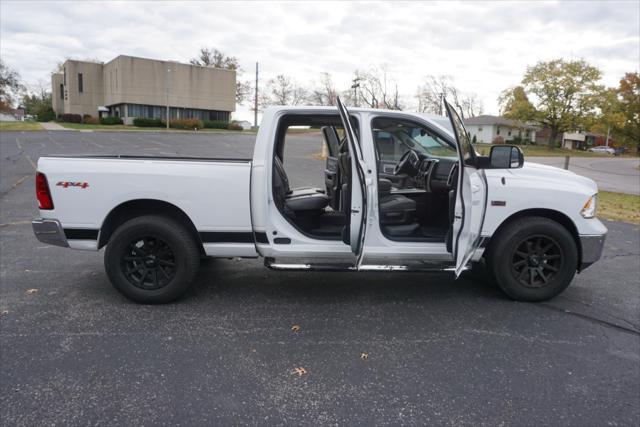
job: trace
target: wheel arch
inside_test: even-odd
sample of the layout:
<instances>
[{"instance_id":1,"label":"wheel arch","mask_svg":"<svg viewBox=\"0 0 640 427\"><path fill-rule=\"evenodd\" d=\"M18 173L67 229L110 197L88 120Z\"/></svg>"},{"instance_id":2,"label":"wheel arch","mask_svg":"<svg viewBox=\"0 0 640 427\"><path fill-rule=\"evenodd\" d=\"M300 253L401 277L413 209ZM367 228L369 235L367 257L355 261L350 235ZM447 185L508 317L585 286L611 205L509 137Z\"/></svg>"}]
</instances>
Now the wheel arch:
<instances>
[{"instance_id":1,"label":"wheel arch","mask_svg":"<svg viewBox=\"0 0 640 427\"><path fill-rule=\"evenodd\" d=\"M152 199L134 199L122 203L112 209L106 217L100 229L98 244L98 249L105 247L114 231L121 225L127 221L134 218L145 215L159 215L168 217L184 225L188 230L197 244L201 254L204 254L204 249L198 232L195 226L187 214L181 209L173 204L162 200Z\"/></svg>"},{"instance_id":2,"label":"wheel arch","mask_svg":"<svg viewBox=\"0 0 640 427\"><path fill-rule=\"evenodd\" d=\"M582 249L579 234L576 226L572 220L565 214L557 210L542 208L535 208L519 211L512 214L503 221L494 232L484 253L490 254L492 242L495 242L495 237L499 236L503 229L510 223L518 219L526 217L543 217L554 221L558 223L568 230L572 237L576 245L578 252L578 262L576 267L578 270L582 260Z\"/></svg>"}]
</instances>

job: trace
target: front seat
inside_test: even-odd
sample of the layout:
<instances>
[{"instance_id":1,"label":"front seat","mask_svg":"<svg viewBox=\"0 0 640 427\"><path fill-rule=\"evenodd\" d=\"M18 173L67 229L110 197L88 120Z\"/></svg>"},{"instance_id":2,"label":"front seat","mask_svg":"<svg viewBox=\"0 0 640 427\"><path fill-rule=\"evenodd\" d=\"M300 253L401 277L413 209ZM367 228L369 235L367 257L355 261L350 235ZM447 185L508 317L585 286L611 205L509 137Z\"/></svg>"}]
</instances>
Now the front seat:
<instances>
[{"instance_id":1,"label":"front seat","mask_svg":"<svg viewBox=\"0 0 640 427\"><path fill-rule=\"evenodd\" d=\"M386 234L397 237L405 237L414 233L420 226L415 221L416 205L416 201L400 194L391 194L392 185L391 181L386 179L378 179L378 194L379 206L380 224Z\"/></svg>"},{"instance_id":2,"label":"front seat","mask_svg":"<svg viewBox=\"0 0 640 427\"><path fill-rule=\"evenodd\" d=\"M401 237L410 236L418 230L419 226L415 221L416 203L415 201L403 195L391 193L391 181L386 179L379 179L378 184L378 195L380 219L380 225L384 232L390 236ZM343 141L340 146L339 162L342 185L341 198L341 210L345 215L347 220L342 232L342 238L344 243L349 244L351 203L351 159L346 141Z\"/></svg>"},{"instance_id":3,"label":"front seat","mask_svg":"<svg viewBox=\"0 0 640 427\"><path fill-rule=\"evenodd\" d=\"M274 198L279 207L283 207L286 213L290 214L319 213L326 208L329 203L330 198L320 190L311 188L307 188L291 190L289 186L289 182L282 162L278 156L274 156L273 161L273 167L274 171L273 176Z\"/></svg>"}]
</instances>

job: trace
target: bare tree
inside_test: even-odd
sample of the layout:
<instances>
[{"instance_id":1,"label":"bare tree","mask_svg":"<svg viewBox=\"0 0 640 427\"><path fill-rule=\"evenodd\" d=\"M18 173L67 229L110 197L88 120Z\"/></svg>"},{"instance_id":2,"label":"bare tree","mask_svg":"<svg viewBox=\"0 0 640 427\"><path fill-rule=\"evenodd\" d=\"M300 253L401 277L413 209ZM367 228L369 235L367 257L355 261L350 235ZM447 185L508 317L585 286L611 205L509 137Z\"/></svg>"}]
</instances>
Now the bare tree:
<instances>
[{"instance_id":1,"label":"bare tree","mask_svg":"<svg viewBox=\"0 0 640 427\"><path fill-rule=\"evenodd\" d=\"M462 116L468 118L475 117L483 113L483 106L481 101L480 101L475 93L473 93L465 96L462 100L461 108L463 112Z\"/></svg>"},{"instance_id":2,"label":"bare tree","mask_svg":"<svg viewBox=\"0 0 640 427\"><path fill-rule=\"evenodd\" d=\"M267 84L265 93L261 100L261 104L264 106L269 105L298 105L303 103L307 98L307 90L290 77L285 75L278 75L273 79L269 80Z\"/></svg>"},{"instance_id":3,"label":"bare tree","mask_svg":"<svg viewBox=\"0 0 640 427\"><path fill-rule=\"evenodd\" d=\"M397 84L394 78L390 76L386 64L378 67L374 67L369 70L364 71L356 70L353 87L354 91L353 97L356 105L362 104L368 107L377 109L382 108L397 110L401 110L402 108L398 91Z\"/></svg>"},{"instance_id":4,"label":"bare tree","mask_svg":"<svg viewBox=\"0 0 640 427\"><path fill-rule=\"evenodd\" d=\"M202 47L197 57L191 59L190 62L193 65L208 67L219 68L231 70L241 71L238 59L232 56L227 56L221 51L215 48L206 48Z\"/></svg>"},{"instance_id":5,"label":"bare tree","mask_svg":"<svg viewBox=\"0 0 640 427\"><path fill-rule=\"evenodd\" d=\"M425 77L424 84L419 87L416 94L418 101L418 111L444 115L444 104L443 99L447 99L458 111L463 118L468 117L474 117L482 112L482 106L476 94L464 94L455 86L451 77L443 75L439 76L429 75Z\"/></svg>"},{"instance_id":6,"label":"bare tree","mask_svg":"<svg viewBox=\"0 0 640 427\"><path fill-rule=\"evenodd\" d=\"M309 94L308 100L312 105L327 106L331 106L336 105L336 103L338 92L333 82L332 76L328 72L323 72L319 83Z\"/></svg>"}]
</instances>

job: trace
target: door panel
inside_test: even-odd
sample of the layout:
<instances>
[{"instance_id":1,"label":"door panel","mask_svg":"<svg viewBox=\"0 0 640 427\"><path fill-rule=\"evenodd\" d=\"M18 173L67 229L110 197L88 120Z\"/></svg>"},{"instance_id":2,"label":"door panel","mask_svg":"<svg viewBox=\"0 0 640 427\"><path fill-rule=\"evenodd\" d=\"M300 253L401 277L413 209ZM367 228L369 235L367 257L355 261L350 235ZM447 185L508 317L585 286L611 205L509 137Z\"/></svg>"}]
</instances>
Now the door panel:
<instances>
[{"instance_id":1,"label":"door panel","mask_svg":"<svg viewBox=\"0 0 640 427\"><path fill-rule=\"evenodd\" d=\"M339 159L338 159L340 148L339 136L335 126L322 126L321 131L326 149L327 158L325 162L325 183L326 193L330 198L330 206L335 210L339 210L340 204L341 176L340 178Z\"/></svg>"},{"instance_id":2,"label":"door panel","mask_svg":"<svg viewBox=\"0 0 640 427\"><path fill-rule=\"evenodd\" d=\"M486 208L487 185L484 171L476 168L475 153L461 119L453 107L445 101L447 111L456 139L459 158L458 179L454 212L452 251L455 263L456 278L463 271L480 242L480 236Z\"/></svg>"},{"instance_id":3,"label":"door panel","mask_svg":"<svg viewBox=\"0 0 640 427\"><path fill-rule=\"evenodd\" d=\"M339 112L342 120L349 149L351 161L351 203L350 214L347 213L350 222L349 241L352 251L356 256L356 267L361 266L366 228L367 203L366 192L365 170L366 168L359 142L353 128L348 111L338 96L337 103Z\"/></svg>"},{"instance_id":4,"label":"door panel","mask_svg":"<svg viewBox=\"0 0 640 427\"><path fill-rule=\"evenodd\" d=\"M330 156L326 158L324 174L326 193L330 198L330 205L335 211L339 210L340 192L340 172L337 157L332 157Z\"/></svg>"}]
</instances>

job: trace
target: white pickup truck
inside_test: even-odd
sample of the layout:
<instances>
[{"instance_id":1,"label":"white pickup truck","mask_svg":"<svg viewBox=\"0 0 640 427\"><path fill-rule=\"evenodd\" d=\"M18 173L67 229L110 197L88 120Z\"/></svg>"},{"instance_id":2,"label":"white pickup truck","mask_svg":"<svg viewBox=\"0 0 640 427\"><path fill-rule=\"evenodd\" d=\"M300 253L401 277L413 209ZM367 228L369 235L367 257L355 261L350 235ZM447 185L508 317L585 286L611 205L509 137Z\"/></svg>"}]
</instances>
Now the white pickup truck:
<instances>
[{"instance_id":1,"label":"white pickup truck","mask_svg":"<svg viewBox=\"0 0 640 427\"><path fill-rule=\"evenodd\" d=\"M576 273L600 259L607 230L596 217L597 185L591 180L567 171L524 161L522 151L514 146L493 146L488 157L479 155L474 149L456 111L447 104L449 118L407 112L346 108L340 101L338 107L277 107L266 110L259 130L252 159L169 158L113 156L40 157L37 168L36 189L41 218L32 221L34 233L41 242L76 249L97 251L106 246L104 260L107 274L115 288L134 301L145 303L165 303L179 298L194 280L202 257L263 257L268 268L279 270L412 271L450 271L457 276L474 263L484 263L489 276L512 299L536 302L554 297L567 287ZM315 128L325 143L324 188L290 188L287 166L295 166L295 158L284 160L285 147L294 128Z\"/></svg>"}]
</instances>

